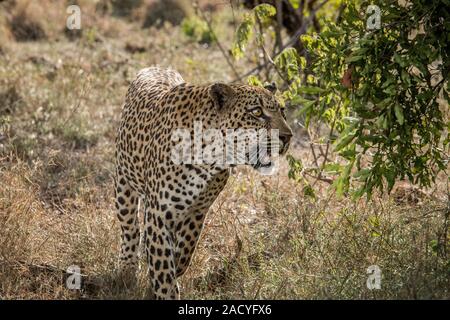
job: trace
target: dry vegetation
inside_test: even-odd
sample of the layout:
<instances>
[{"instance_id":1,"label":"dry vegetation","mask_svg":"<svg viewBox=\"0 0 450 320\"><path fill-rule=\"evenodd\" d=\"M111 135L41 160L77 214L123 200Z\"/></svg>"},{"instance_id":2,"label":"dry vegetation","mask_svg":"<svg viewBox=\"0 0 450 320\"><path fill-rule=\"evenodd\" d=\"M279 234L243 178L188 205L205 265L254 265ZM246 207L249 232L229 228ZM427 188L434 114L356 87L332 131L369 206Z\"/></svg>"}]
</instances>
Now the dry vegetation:
<instances>
[{"instance_id":1,"label":"dry vegetation","mask_svg":"<svg viewBox=\"0 0 450 320\"><path fill-rule=\"evenodd\" d=\"M0 299L144 298L147 294L144 262L137 288L126 288L115 279L120 230L114 216L112 181L114 138L123 99L129 82L140 68L154 64L174 67L189 82L232 81L233 75L217 46L200 44L183 34L179 27L164 23L149 27L148 7L156 1L77 1L82 7L83 30L75 34L65 30L65 1L39 1L39 9L36 1L16 1L0 2ZM239 299L396 298L405 299L450 298L449 222L448 177L440 177L435 189L421 192L403 184L390 196L376 195L370 202L339 199L324 185L317 184L316 199L304 196L300 186L287 178L287 166L285 162L277 176L263 177L246 168L238 169L210 212L199 247L189 271L181 280L183 298ZM214 16L219 40L228 47L232 36L232 16L228 6L222 3ZM75 264L81 266L86 281L82 291L72 291L65 288L63 269ZM375 264L382 269L382 290L366 289L367 267ZM292 152L306 159L310 156L300 129ZM248 70L245 59L237 67L240 72ZM117 3L128 3L131 7L119 8Z\"/></svg>"}]
</instances>

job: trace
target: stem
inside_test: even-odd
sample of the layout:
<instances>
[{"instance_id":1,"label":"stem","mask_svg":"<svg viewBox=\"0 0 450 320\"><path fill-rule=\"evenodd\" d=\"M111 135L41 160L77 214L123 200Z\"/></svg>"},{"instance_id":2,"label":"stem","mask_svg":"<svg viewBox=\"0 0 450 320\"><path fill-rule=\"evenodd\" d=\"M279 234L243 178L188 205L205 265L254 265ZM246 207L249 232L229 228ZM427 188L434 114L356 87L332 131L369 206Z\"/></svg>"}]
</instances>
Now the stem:
<instances>
[{"instance_id":1,"label":"stem","mask_svg":"<svg viewBox=\"0 0 450 320\"><path fill-rule=\"evenodd\" d=\"M235 77L240 78L240 76L226 51L224 49L219 40L212 27L211 22L207 17L205 13L201 10L199 10L200 13L202 18L207 24L209 31L213 36L222 54L226 60L227 63L231 69L235 76Z\"/></svg>"}]
</instances>

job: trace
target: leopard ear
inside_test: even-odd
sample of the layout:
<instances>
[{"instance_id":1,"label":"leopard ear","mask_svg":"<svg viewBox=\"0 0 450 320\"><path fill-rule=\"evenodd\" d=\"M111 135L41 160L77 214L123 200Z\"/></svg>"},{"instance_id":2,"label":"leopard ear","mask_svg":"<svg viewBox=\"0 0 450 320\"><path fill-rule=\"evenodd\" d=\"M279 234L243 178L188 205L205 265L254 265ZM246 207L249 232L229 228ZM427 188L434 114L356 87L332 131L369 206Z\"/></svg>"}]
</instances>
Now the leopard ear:
<instances>
[{"instance_id":1,"label":"leopard ear","mask_svg":"<svg viewBox=\"0 0 450 320\"><path fill-rule=\"evenodd\" d=\"M267 84L263 87L268 90L272 93L276 93L277 89L276 83L275 82L271 82L273 83Z\"/></svg>"},{"instance_id":2,"label":"leopard ear","mask_svg":"<svg viewBox=\"0 0 450 320\"><path fill-rule=\"evenodd\" d=\"M234 89L229 86L229 85L222 83L216 83L210 86L210 88L209 93L215 105L219 110L223 108L227 101L228 101L233 97L235 93Z\"/></svg>"}]
</instances>

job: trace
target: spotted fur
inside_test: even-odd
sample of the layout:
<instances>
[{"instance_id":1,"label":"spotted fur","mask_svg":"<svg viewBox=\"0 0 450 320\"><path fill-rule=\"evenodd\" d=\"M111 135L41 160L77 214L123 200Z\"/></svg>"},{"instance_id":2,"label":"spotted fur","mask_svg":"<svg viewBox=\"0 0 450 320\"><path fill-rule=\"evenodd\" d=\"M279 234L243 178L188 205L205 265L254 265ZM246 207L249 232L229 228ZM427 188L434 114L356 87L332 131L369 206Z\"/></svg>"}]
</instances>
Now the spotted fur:
<instances>
[{"instance_id":1,"label":"spotted fur","mask_svg":"<svg viewBox=\"0 0 450 320\"><path fill-rule=\"evenodd\" d=\"M191 260L201 233L207 211L225 186L229 175L229 167L210 165L175 164L171 161L172 133L178 128L186 128L192 132L194 121L202 121L204 128L276 128L280 130L282 153L286 151L292 133L272 92L263 88L239 84L228 85L220 83L202 86L187 85L176 71L152 67L141 70L128 90L116 141L116 173L115 182L117 217L120 223L121 237L120 265L123 272L134 273L137 265L141 233L148 264L148 274L155 297L159 299L175 299L179 297L177 278L184 274ZM140 201L144 208L143 230L139 230L138 207ZM264 114L260 117L255 117L251 113L254 107L261 108Z\"/></svg>"}]
</instances>

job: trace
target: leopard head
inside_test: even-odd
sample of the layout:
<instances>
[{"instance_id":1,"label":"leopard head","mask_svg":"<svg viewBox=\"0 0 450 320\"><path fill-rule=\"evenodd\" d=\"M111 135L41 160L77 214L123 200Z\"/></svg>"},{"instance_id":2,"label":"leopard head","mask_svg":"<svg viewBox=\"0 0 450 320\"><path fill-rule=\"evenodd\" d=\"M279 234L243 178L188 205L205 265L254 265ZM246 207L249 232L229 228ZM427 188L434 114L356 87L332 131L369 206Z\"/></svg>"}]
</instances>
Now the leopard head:
<instances>
[{"instance_id":1,"label":"leopard head","mask_svg":"<svg viewBox=\"0 0 450 320\"><path fill-rule=\"evenodd\" d=\"M229 85L221 83L217 83L209 86L209 93L216 111L220 120L221 129L224 131L228 130L234 132L234 143L238 144L244 140L246 148L244 161L240 161L240 164L247 164L257 169L273 166L273 156L284 155L288 149L293 133L286 121L284 109L275 95L276 87L273 83L263 88L254 86L239 84L235 84ZM231 137L226 131L224 136Z\"/></svg>"}]
</instances>

